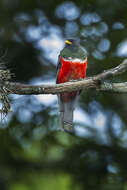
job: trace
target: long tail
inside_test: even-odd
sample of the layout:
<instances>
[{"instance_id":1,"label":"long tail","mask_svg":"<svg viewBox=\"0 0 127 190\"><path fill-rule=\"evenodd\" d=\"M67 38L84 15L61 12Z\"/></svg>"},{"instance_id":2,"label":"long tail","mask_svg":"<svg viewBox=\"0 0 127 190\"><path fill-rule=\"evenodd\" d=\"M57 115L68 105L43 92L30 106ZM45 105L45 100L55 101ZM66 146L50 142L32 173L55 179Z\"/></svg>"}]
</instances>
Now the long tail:
<instances>
[{"instance_id":1,"label":"long tail","mask_svg":"<svg viewBox=\"0 0 127 190\"><path fill-rule=\"evenodd\" d=\"M74 129L73 124L73 114L75 107L75 105L77 101L77 95L74 99L70 99L69 101L66 102L64 100L63 102L62 95L58 95L59 106L60 116L60 120L62 127L63 130L69 132L73 132Z\"/></svg>"}]
</instances>

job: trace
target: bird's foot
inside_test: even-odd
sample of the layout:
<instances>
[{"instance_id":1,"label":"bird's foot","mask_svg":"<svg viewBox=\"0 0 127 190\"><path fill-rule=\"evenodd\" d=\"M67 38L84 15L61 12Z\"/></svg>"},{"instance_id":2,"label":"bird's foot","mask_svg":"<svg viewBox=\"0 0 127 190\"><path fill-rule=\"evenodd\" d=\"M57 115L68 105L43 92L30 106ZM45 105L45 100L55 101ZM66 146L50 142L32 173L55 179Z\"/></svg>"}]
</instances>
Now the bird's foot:
<instances>
[{"instance_id":1,"label":"bird's foot","mask_svg":"<svg viewBox=\"0 0 127 190\"><path fill-rule=\"evenodd\" d=\"M77 80L69 80L69 82L77 82Z\"/></svg>"}]
</instances>

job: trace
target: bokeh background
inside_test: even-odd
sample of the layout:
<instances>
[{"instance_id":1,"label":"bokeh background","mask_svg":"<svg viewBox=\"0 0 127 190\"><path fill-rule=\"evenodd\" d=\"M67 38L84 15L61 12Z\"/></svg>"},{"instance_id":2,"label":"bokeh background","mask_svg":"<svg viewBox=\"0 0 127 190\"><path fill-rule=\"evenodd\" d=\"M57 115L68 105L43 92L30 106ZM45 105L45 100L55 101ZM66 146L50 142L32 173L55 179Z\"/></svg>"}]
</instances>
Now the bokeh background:
<instances>
[{"instance_id":1,"label":"bokeh background","mask_svg":"<svg viewBox=\"0 0 127 190\"><path fill-rule=\"evenodd\" d=\"M114 190L127 190L127 95L98 92L94 90L88 90L82 92L74 117L75 127L75 135L71 135L58 131L59 127L59 122L57 98L55 95L31 96L9 95L13 111L0 123L0 190L55 190L59 189L64 190ZM5 62L7 66L16 76L11 80L28 84L55 83L57 57L64 44L64 40L71 37L80 39L82 45L86 50L88 54L88 65L87 76L91 76L118 65L127 57L127 0L76 0L72 1L46 0L0 0L0 61ZM112 78L111 81L116 82L127 81L127 72L118 77Z\"/></svg>"}]
</instances>

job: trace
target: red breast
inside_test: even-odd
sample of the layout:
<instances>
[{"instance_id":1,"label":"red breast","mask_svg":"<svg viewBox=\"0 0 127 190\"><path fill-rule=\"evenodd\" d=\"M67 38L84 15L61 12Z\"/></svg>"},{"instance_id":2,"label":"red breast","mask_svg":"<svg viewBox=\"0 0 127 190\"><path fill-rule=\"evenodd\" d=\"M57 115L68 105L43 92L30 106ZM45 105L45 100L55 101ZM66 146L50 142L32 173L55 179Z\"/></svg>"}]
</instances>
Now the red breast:
<instances>
[{"instance_id":1,"label":"red breast","mask_svg":"<svg viewBox=\"0 0 127 190\"><path fill-rule=\"evenodd\" d=\"M61 67L59 72L58 79L58 83L62 83L67 82L71 80L76 80L85 78L86 74L87 64L87 58L83 61L77 59L75 60L68 60L64 59L61 55L60 57Z\"/></svg>"}]
</instances>

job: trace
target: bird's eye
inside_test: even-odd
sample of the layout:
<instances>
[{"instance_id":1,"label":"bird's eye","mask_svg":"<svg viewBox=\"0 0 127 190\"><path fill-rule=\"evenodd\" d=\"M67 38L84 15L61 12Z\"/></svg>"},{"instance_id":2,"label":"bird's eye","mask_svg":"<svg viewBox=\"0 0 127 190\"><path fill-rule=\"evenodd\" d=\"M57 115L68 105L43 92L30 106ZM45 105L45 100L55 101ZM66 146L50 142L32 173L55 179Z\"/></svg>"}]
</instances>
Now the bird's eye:
<instances>
[{"instance_id":1,"label":"bird's eye","mask_svg":"<svg viewBox=\"0 0 127 190\"><path fill-rule=\"evenodd\" d=\"M70 45L72 44L72 42L68 40L65 40L65 44Z\"/></svg>"}]
</instances>

